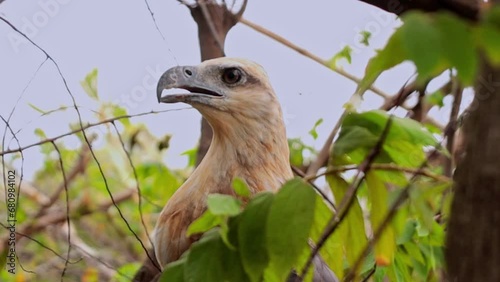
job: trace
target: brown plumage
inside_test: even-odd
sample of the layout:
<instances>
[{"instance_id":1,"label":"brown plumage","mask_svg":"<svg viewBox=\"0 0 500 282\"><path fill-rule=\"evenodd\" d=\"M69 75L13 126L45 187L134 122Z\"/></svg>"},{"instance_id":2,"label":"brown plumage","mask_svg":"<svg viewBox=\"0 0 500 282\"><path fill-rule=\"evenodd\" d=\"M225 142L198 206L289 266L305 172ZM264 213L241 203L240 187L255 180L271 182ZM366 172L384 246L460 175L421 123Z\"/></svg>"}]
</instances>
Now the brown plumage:
<instances>
[{"instance_id":1,"label":"brown plumage","mask_svg":"<svg viewBox=\"0 0 500 282\"><path fill-rule=\"evenodd\" d=\"M179 66L170 69L163 74L159 82L157 93L159 102L168 103L184 102L193 106L205 117L212 127L214 132L212 143L204 159L188 179L171 198L164 208L156 225L154 238L156 255L161 266L176 260L199 238L187 238L185 234L188 226L206 210L206 199L208 194L213 193L234 194L231 184L235 176L244 179L254 194L263 191L275 191L287 180L293 177L289 161L289 150L280 105L264 70L259 64L243 59L219 58L206 61L197 66ZM164 89L175 94L162 94Z\"/></svg>"}]
</instances>

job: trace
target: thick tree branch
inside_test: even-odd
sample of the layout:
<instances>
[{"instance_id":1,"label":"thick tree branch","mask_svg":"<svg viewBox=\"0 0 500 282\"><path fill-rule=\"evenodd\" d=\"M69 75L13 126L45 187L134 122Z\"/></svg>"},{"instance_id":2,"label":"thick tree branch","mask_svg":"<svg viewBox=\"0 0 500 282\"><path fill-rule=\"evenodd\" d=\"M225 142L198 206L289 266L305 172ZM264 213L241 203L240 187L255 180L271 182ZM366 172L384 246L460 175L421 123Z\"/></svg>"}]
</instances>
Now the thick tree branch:
<instances>
[{"instance_id":1,"label":"thick tree branch","mask_svg":"<svg viewBox=\"0 0 500 282\"><path fill-rule=\"evenodd\" d=\"M409 1L399 0L358 0L360 1L377 7L387 12L399 15L412 10L420 10L429 12L433 12L441 10L445 10L453 12L465 18L472 20L478 20L479 8L478 1L456 0L413 0Z\"/></svg>"},{"instance_id":2,"label":"thick tree branch","mask_svg":"<svg viewBox=\"0 0 500 282\"><path fill-rule=\"evenodd\" d=\"M500 68L491 65L483 59L481 70L475 85L475 95L473 103L476 107L468 113L463 126L463 130L465 137L465 156L458 164L455 174L454 196L451 211L451 216L448 226L446 256L450 281L483 281L487 282L500 281L500 231L500 206L498 202L500 196L500 134Z\"/></svg>"},{"instance_id":3,"label":"thick tree branch","mask_svg":"<svg viewBox=\"0 0 500 282\"><path fill-rule=\"evenodd\" d=\"M229 31L239 20L245 9L247 4L247 0L243 0L243 4L239 11L234 13L224 4L219 4L214 1L206 1L200 0L194 5L186 5L189 9L194 20L197 24L198 28L198 35L202 62L203 61L225 56L224 47L226 37ZM213 134L211 127L206 120L202 117L201 126L201 133L198 151L196 161L196 166L200 163L210 146Z\"/></svg>"}]
</instances>

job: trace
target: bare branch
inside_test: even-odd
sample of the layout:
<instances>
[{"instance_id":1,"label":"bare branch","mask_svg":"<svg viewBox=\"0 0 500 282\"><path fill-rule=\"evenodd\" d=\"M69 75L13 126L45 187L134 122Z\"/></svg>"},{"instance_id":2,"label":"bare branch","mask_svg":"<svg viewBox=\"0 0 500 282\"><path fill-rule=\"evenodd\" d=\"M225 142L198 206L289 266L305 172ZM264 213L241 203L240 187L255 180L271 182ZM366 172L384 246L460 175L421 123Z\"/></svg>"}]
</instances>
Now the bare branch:
<instances>
[{"instance_id":1,"label":"bare branch","mask_svg":"<svg viewBox=\"0 0 500 282\"><path fill-rule=\"evenodd\" d=\"M293 43L281 36L273 32L244 18L240 18L240 22L258 32L263 34L280 43L307 57L331 70L352 81L358 84L362 80L355 76L350 74L342 69L337 67L333 68L327 61L313 54L307 50ZM376 94L384 99L388 99L390 96L379 89L373 86L372 85L369 89Z\"/></svg>"},{"instance_id":2,"label":"bare branch","mask_svg":"<svg viewBox=\"0 0 500 282\"><path fill-rule=\"evenodd\" d=\"M64 178L62 183L57 187L47 203L41 205L40 210L35 214L33 218L35 219L39 217L44 214L46 210L54 204L58 199L63 190L67 192L68 190L68 184L72 182L78 175L83 173L85 170L89 161L89 147L83 146L78 158L76 164L67 176L65 176L64 167L63 169L62 161L60 161L60 165L62 172ZM51 142L60 156L59 150L54 141Z\"/></svg>"},{"instance_id":3,"label":"bare branch","mask_svg":"<svg viewBox=\"0 0 500 282\"><path fill-rule=\"evenodd\" d=\"M73 250L79 253L84 257L90 258L94 260L94 257L98 255L99 252L93 248L89 246L78 236L77 232L75 232L75 228L71 228L71 225L65 226L67 225L61 225L58 230L62 236L67 237L72 237L73 239L72 245L76 247ZM103 274L107 280L114 276L116 272L116 270L108 265L105 265L101 263L97 265L97 266L101 274Z\"/></svg>"},{"instance_id":4,"label":"bare branch","mask_svg":"<svg viewBox=\"0 0 500 282\"><path fill-rule=\"evenodd\" d=\"M140 185L139 180L135 166L129 153L126 149L125 144L117 127L116 126L115 122L111 122L114 128L124 152L132 169L134 177L136 184L136 188L138 196L138 208L139 214L141 221L141 223L145 231L147 237L152 247L154 248L154 244L149 233L148 229L144 220L142 208L142 197ZM157 265L157 261L152 258L147 249L146 248L146 253L152 264L159 268L161 267Z\"/></svg>"},{"instance_id":5,"label":"bare branch","mask_svg":"<svg viewBox=\"0 0 500 282\"><path fill-rule=\"evenodd\" d=\"M5 195L5 199L7 199L7 185L5 168L6 168L4 156L2 154L2 172L3 182L5 190L4 189ZM6 124L6 128L10 131L14 139L17 143L19 147L21 145L20 144L19 140L16 135L16 134L11 127L8 121L4 119L4 117L0 115L0 117L5 124ZM20 178L19 183L19 187L22 187L23 180L24 174L24 156L23 152L20 152L21 157ZM18 200L21 192L18 188L16 196ZM17 212L18 206L16 203L15 208L15 217L17 216ZM4 137L2 140L2 148L4 145Z\"/></svg>"},{"instance_id":6,"label":"bare branch","mask_svg":"<svg viewBox=\"0 0 500 282\"><path fill-rule=\"evenodd\" d=\"M89 215L94 213L107 211L111 207L116 205L129 199L136 193L136 190L132 188L129 188L124 191L113 196L113 200L110 199L97 205L96 209L83 209L78 215L78 217ZM61 213L51 213L43 216L34 224L31 226L21 228L21 232L29 235L39 231L45 228L50 225L60 223L66 220L66 215ZM72 217L70 215L70 220Z\"/></svg>"},{"instance_id":7,"label":"bare branch","mask_svg":"<svg viewBox=\"0 0 500 282\"><path fill-rule=\"evenodd\" d=\"M450 115L449 122L447 126L449 129L445 137L447 141L446 146L449 153L452 155L446 160L444 168L444 174L449 177L453 176L452 175L453 165L453 156L455 136L456 130L457 130L458 116L462 99L463 88L461 86L458 81L458 79L454 79L453 82L452 90L454 98L451 111L450 110Z\"/></svg>"},{"instance_id":8,"label":"bare branch","mask_svg":"<svg viewBox=\"0 0 500 282\"><path fill-rule=\"evenodd\" d=\"M66 260L66 258L62 256L62 255L58 253L53 249L49 247L43 243L32 237L26 234L21 233L16 231L16 235L23 237L24 237L29 240L34 242L41 247L51 252L56 256L63 260ZM1 225L3 228L7 229L10 228L2 223L0 223L0 227ZM71 262L68 263L70 264L75 264L79 262L79 260Z\"/></svg>"},{"instance_id":9,"label":"bare branch","mask_svg":"<svg viewBox=\"0 0 500 282\"><path fill-rule=\"evenodd\" d=\"M198 1L198 4L201 9L204 18L207 24L211 34L213 38L216 42L219 48L221 53L225 56L224 47L224 45L219 35L218 34L214 24L211 17L210 13L207 8L206 4L202 1Z\"/></svg>"},{"instance_id":10,"label":"bare branch","mask_svg":"<svg viewBox=\"0 0 500 282\"><path fill-rule=\"evenodd\" d=\"M63 178L63 186L65 191L66 203L66 222L68 230L67 237L68 248L67 251L66 258L63 270L60 277L61 281L62 282L67 268L70 257L71 247L71 228L69 215L70 211L69 196L68 187L68 183L66 175L64 168L62 157L62 155L59 149L59 148L53 140L52 144L56 151L57 151L59 163L61 170L61 171Z\"/></svg>"},{"instance_id":11,"label":"bare branch","mask_svg":"<svg viewBox=\"0 0 500 282\"><path fill-rule=\"evenodd\" d=\"M59 135L55 137L45 139L35 143L14 149L7 150L0 152L0 156L4 155L23 151L29 148L41 145L46 143L50 143L64 137L78 133L86 130L86 129L101 125L112 122L117 120L136 117L149 115L152 114L157 114L167 112L191 109L191 107L185 107L185 108L165 110L159 111L153 111L142 113L131 115L124 115L103 120L99 122L95 123L90 123L78 129L73 130L69 132Z\"/></svg>"},{"instance_id":12,"label":"bare branch","mask_svg":"<svg viewBox=\"0 0 500 282\"><path fill-rule=\"evenodd\" d=\"M293 172L304 179L306 181L315 189L329 205L333 210L335 213L337 210L337 209L335 205L325 193L318 187L314 184L313 179L308 179L308 177L306 177L305 173L298 168L294 166L291 166Z\"/></svg>"},{"instance_id":13,"label":"bare branch","mask_svg":"<svg viewBox=\"0 0 500 282\"><path fill-rule=\"evenodd\" d=\"M166 40L165 37L159 28L157 24L156 20L154 16L154 14L150 7L148 0L144 0L144 1L149 12L156 29L163 39L164 40Z\"/></svg>"},{"instance_id":14,"label":"bare branch","mask_svg":"<svg viewBox=\"0 0 500 282\"><path fill-rule=\"evenodd\" d=\"M465 18L473 20L477 20L479 15L479 8L478 1L449 0L435 0L431 1L427 0L415 0L411 1L391 0L358 0L360 1L377 7L388 12L399 15L411 10L420 10L430 12L434 12L440 10L447 10L455 13Z\"/></svg>"},{"instance_id":15,"label":"bare branch","mask_svg":"<svg viewBox=\"0 0 500 282\"><path fill-rule=\"evenodd\" d=\"M248 1L249 0L243 0L243 3L241 7L238 12L235 13L235 17L239 20L240 20L243 14L246 9ZM233 5L234 7L234 3L233 1Z\"/></svg>"}]
</instances>

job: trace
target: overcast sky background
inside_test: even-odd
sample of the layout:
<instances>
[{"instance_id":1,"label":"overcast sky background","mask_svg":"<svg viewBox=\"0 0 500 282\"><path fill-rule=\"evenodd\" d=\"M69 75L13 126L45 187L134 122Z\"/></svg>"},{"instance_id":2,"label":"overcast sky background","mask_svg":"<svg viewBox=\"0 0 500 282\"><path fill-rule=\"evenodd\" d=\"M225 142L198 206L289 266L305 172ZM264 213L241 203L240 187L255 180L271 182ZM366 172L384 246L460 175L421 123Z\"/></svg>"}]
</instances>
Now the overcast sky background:
<instances>
[{"instance_id":1,"label":"overcast sky background","mask_svg":"<svg viewBox=\"0 0 500 282\"><path fill-rule=\"evenodd\" d=\"M186 105L158 105L155 93L156 83L162 72L173 66L197 64L200 60L196 26L187 8L172 0L148 0L164 40L156 29L144 1L51 0L29 1L7 0L0 5L0 15L22 30L57 61L82 112L85 121L91 122L96 120L91 111L98 105L86 96L79 83L94 67L99 69L98 88L101 100L113 101L127 108L130 114L185 107ZM262 64L267 71L284 110L288 137L302 137L305 142L320 148L342 111L342 107L356 88L354 83L288 48L239 23L230 31L226 43L226 56L247 58ZM264 1L250 0L243 17L265 27L325 59L329 59L345 45L351 45L354 49L352 65L341 63L348 72L361 77L368 59L375 54L374 49L381 48L400 21L396 17L355 0L345 1L320 0L314 1ZM42 128L50 138L68 131L68 123L77 121L76 111L71 110L42 117L27 104L31 103L44 110L56 109L62 105L73 105L55 66L48 61L35 73L45 58L44 54L16 34L8 25L0 21L0 115L6 119L19 98L19 103L10 122L22 145L27 145L40 140L33 134L36 128ZM188 159L180 153L197 145L199 134L199 113L191 109L135 118L131 122L144 122L155 135L172 134L171 145L165 159L168 166L184 167ZM383 75L376 83L378 87L391 94L396 92L415 70L408 64ZM29 179L35 169L43 165L39 146L25 151L25 175ZM361 109L373 109L380 105L381 99L372 94L367 94ZM326 120L318 129L319 139L313 140L307 133L319 118ZM370 47L364 47L359 42L361 30L371 31ZM11 135L7 133L7 142L11 148L18 148ZM65 143L78 145L74 138L66 138ZM2 122L0 134L5 130Z\"/></svg>"}]
</instances>

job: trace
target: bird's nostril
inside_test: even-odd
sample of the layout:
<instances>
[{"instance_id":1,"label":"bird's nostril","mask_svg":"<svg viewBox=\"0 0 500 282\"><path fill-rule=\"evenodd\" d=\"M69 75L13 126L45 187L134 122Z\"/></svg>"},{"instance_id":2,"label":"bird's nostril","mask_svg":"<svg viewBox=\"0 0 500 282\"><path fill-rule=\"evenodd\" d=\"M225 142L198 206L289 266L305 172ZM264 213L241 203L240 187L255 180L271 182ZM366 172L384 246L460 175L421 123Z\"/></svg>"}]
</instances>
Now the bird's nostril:
<instances>
[{"instance_id":1,"label":"bird's nostril","mask_svg":"<svg viewBox=\"0 0 500 282\"><path fill-rule=\"evenodd\" d=\"M184 71L186 75L191 76L192 75L192 71L188 69L185 69Z\"/></svg>"}]
</instances>

